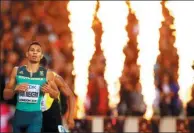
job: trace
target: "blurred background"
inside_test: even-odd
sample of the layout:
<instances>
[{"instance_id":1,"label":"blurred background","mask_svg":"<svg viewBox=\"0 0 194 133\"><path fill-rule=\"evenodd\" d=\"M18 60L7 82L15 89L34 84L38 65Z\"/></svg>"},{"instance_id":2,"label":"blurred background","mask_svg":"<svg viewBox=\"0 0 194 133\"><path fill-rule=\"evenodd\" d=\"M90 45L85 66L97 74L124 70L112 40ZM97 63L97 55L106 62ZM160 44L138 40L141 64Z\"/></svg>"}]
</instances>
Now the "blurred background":
<instances>
[{"instance_id":1,"label":"blurred background","mask_svg":"<svg viewBox=\"0 0 194 133\"><path fill-rule=\"evenodd\" d=\"M1 132L8 132L12 131L11 124L16 102L15 98L9 101L5 101L2 96L5 85L9 80L9 76L11 71L14 66L26 64L25 53L30 42L35 41L39 41L43 48L45 56L51 69L63 77L76 96L75 127L71 132L155 132L194 132L194 124L193 120L194 112L194 71L192 67L194 59L194 19L193 15L194 9L194 1L188 1L184 2L176 1L107 1L16 1L2 0L1 5L0 30L1 54L0 58L1 64L0 76L1 94Z\"/></svg>"}]
</instances>

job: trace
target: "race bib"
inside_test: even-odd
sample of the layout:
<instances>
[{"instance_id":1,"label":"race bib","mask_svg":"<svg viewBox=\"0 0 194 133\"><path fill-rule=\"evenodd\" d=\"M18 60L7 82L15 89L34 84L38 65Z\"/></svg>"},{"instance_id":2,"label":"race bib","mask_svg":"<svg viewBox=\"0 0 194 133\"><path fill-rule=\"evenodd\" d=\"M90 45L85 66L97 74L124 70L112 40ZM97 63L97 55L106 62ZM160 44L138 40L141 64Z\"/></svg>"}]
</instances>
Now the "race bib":
<instances>
[{"instance_id":1,"label":"race bib","mask_svg":"<svg viewBox=\"0 0 194 133\"><path fill-rule=\"evenodd\" d=\"M28 89L26 92L20 93L19 94L19 102L33 103L37 103L38 101L40 90L40 85L29 84Z\"/></svg>"}]
</instances>

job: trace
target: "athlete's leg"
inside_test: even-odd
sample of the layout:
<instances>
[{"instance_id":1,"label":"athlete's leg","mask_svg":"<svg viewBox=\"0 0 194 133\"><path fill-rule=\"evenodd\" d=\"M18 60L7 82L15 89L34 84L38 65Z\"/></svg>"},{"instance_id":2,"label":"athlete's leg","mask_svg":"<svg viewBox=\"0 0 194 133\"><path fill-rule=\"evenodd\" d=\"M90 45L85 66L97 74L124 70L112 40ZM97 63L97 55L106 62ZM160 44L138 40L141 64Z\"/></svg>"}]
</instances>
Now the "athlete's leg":
<instances>
[{"instance_id":1,"label":"athlete's leg","mask_svg":"<svg viewBox=\"0 0 194 133\"><path fill-rule=\"evenodd\" d=\"M45 119L43 119L42 132L46 133L47 132L56 132L57 133L58 131L58 125L61 125L59 118L55 115L53 116L49 116Z\"/></svg>"},{"instance_id":2,"label":"athlete's leg","mask_svg":"<svg viewBox=\"0 0 194 133\"><path fill-rule=\"evenodd\" d=\"M28 123L27 125L27 119L26 121L27 117L26 119L25 114L23 111L16 110L15 113L13 121L13 132L16 133L21 133L21 128L23 128L27 127Z\"/></svg>"},{"instance_id":3,"label":"athlete's leg","mask_svg":"<svg viewBox=\"0 0 194 133\"><path fill-rule=\"evenodd\" d=\"M49 114L48 116L47 111L45 111L41 114L43 115L42 123L42 127L41 131L42 133L46 132L48 126L51 126L47 124L50 122L48 121L52 121L49 119Z\"/></svg>"},{"instance_id":4,"label":"athlete's leg","mask_svg":"<svg viewBox=\"0 0 194 133\"><path fill-rule=\"evenodd\" d=\"M54 101L52 104L51 108L48 110L43 112L43 123L42 130L43 128L42 132L58 132L58 125L62 125L62 121L60 111L60 109L57 101Z\"/></svg>"},{"instance_id":5,"label":"athlete's leg","mask_svg":"<svg viewBox=\"0 0 194 133\"><path fill-rule=\"evenodd\" d=\"M32 120L29 126L28 127L27 132L30 133L40 133L41 132L42 124L42 112L35 112L33 116L34 116L32 119Z\"/></svg>"},{"instance_id":6,"label":"athlete's leg","mask_svg":"<svg viewBox=\"0 0 194 133\"><path fill-rule=\"evenodd\" d=\"M20 132L20 127L14 124L13 127L13 133L20 133L21 131Z\"/></svg>"}]
</instances>

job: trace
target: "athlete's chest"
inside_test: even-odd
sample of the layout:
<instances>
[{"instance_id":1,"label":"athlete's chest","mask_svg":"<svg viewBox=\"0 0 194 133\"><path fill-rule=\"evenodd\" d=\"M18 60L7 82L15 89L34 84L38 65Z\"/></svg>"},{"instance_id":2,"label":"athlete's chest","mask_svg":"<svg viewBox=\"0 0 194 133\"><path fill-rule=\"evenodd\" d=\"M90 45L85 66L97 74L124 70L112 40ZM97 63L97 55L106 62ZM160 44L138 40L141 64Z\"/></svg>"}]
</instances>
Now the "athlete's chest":
<instances>
[{"instance_id":1,"label":"athlete's chest","mask_svg":"<svg viewBox=\"0 0 194 133\"><path fill-rule=\"evenodd\" d=\"M46 84L46 78L42 77L34 77L24 76L18 75L17 74L16 79L17 84L27 83L28 84L34 84L42 86L45 82Z\"/></svg>"},{"instance_id":2,"label":"athlete's chest","mask_svg":"<svg viewBox=\"0 0 194 133\"><path fill-rule=\"evenodd\" d=\"M46 82L46 78L40 77L32 77L32 78L28 76L24 76L18 75L16 78L17 84L27 83L28 85L27 91L22 93L19 93L18 96L19 96L18 98L19 102L32 103L37 103L40 96L41 95L42 95L41 89L42 87Z\"/></svg>"},{"instance_id":3,"label":"athlete's chest","mask_svg":"<svg viewBox=\"0 0 194 133\"><path fill-rule=\"evenodd\" d=\"M19 70L17 74L16 79L17 84L25 83L38 85L42 86L46 81L46 73L47 72L43 71L40 70L36 72L31 74L24 68L24 69Z\"/></svg>"}]
</instances>

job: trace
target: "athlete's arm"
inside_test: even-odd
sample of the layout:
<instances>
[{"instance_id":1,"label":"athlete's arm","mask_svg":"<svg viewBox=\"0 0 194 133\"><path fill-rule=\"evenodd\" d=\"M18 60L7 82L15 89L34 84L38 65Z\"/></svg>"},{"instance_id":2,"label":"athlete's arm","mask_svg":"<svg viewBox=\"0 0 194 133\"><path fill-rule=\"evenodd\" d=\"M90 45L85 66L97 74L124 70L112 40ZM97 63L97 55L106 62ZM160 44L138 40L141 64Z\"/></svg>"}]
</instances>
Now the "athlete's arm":
<instances>
[{"instance_id":1,"label":"athlete's arm","mask_svg":"<svg viewBox=\"0 0 194 133\"><path fill-rule=\"evenodd\" d=\"M45 93L49 93L50 97L55 98L53 99L57 99L59 95L59 92L57 87L55 83L54 82L54 76L53 72L49 70L47 73L47 78L48 84L46 84L42 87L42 91Z\"/></svg>"},{"instance_id":2,"label":"athlete's arm","mask_svg":"<svg viewBox=\"0 0 194 133\"><path fill-rule=\"evenodd\" d=\"M70 126L71 129L74 125L74 121L73 118L75 106L75 100L74 95L72 91L65 82L63 78L61 76L57 75L56 77L55 75L55 82L62 94L66 96L67 97L68 111L67 122L68 126Z\"/></svg>"},{"instance_id":3,"label":"athlete's arm","mask_svg":"<svg viewBox=\"0 0 194 133\"><path fill-rule=\"evenodd\" d=\"M9 99L13 98L13 97L15 93L14 91L14 87L16 82L15 78L17 73L17 69L19 68L15 67L14 67L9 78L9 80L4 89L3 96L5 100L9 100Z\"/></svg>"},{"instance_id":4,"label":"athlete's arm","mask_svg":"<svg viewBox=\"0 0 194 133\"><path fill-rule=\"evenodd\" d=\"M18 67L14 67L9 78L9 79L8 83L7 83L5 88L3 94L4 99L7 100L12 99L15 94L15 93L20 92L25 92L28 88L28 84L22 83L24 84L17 85L16 88L15 86L16 82L16 76ZM15 88L14 90L14 86Z\"/></svg>"}]
</instances>

